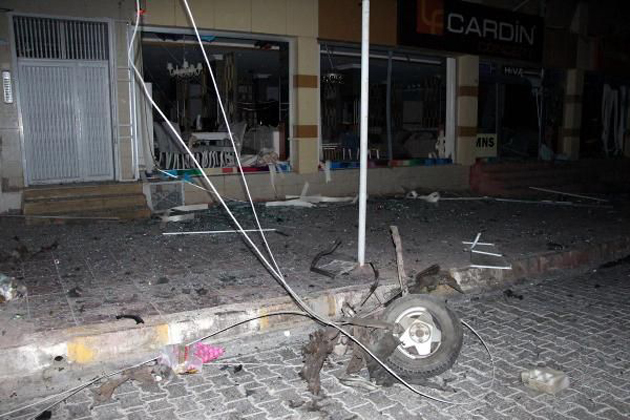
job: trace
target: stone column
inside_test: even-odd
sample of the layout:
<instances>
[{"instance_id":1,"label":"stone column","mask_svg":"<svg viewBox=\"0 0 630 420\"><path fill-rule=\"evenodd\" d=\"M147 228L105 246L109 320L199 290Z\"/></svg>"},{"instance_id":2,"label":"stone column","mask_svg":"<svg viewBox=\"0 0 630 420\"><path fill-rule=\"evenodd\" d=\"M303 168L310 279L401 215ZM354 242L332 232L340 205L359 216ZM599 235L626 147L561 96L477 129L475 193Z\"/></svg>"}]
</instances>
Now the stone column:
<instances>
[{"instance_id":1,"label":"stone column","mask_svg":"<svg viewBox=\"0 0 630 420\"><path fill-rule=\"evenodd\" d=\"M560 153L566 155L569 159L574 160L579 159L582 106L582 96L584 81L584 71L580 69L568 69L566 76L566 85L564 101L563 126L562 126L559 150Z\"/></svg>"},{"instance_id":2,"label":"stone column","mask_svg":"<svg viewBox=\"0 0 630 420\"><path fill-rule=\"evenodd\" d=\"M297 56L296 72L294 76L295 100L296 105L293 126L293 139L290 152L294 169L299 173L312 173L317 172L319 159L318 140L318 132L319 58L319 46L315 37L298 37L296 42Z\"/></svg>"},{"instance_id":3,"label":"stone column","mask_svg":"<svg viewBox=\"0 0 630 420\"><path fill-rule=\"evenodd\" d=\"M479 56L464 55L457 58L457 125L456 142L455 163L466 165L471 165L475 163L476 155L476 151L475 147L477 130L479 71Z\"/></svg>"}]
</instances>

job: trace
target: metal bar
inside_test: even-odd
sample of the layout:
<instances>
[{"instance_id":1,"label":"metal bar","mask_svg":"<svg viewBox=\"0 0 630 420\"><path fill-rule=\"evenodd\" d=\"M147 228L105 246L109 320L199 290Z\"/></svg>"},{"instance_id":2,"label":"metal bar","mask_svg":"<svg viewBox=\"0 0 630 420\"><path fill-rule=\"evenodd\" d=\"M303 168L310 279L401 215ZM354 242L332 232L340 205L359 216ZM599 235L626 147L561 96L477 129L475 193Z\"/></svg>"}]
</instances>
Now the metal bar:
<instances>
[{"instance_id":1,"label":"metal bar","mask_svg":"<svg viewBox=\"0 0 630 420\"><path fill-rule=\"evenodd\" d=\"M475 238L472 244L471 245L471 250L474 249L474 248L477 244L481 236L481 233L478 233Z\"/></svg>"},{"instance_id":2,"label":"metal bar","mask_svg":"<svg viewBox=\"0 0 630 420\"><path fill-rule=\"evenodd\" d=\"M34 39L34 35L32 21L29 19L24 20L27 22L28 28L29 53L29 57L32 58L37 58L35 57L34 56L34 45L33 47Z\"/></svg>"},{"instance_id":3,"label":"metal bar","mask_svg":"<svg viewBox=\"0 0 630 420\"><path fill-rule=\"evenodd\" d=\"M474 253L491 256L499 257L503 257L503 255L501 254L489 252L484 251L480 251L476 249L473 249L469 250L473 253Z\"/></svg>"},{"instance_id":4,"label":"metal bar","mask_svg":"<svg viewBox=\"0 0 630 420\"><path fill-rule=\"evenodd\" d=\"M397 274L401 292L403 296L407 295L408 291L406 280L406 276L404 268L403 252L401 240L399 232L397 226L390 226L390 229L395 247L396 256L397 260Z\"/></svg>"},{"instance_id":5,"label":"metal bar","mask_svg":"<svg viewBox=\"0 0 630 420\"><path fill-rule=\"evenodd\" d=\"M52 39L53 39L51 30L51 26L52 22L49 19L45 20L45 25L46 49L46 57L44 57L49 59L53 58L56 58L52 52Z\"/></svg>"},{"instance_id":6,"label":"metal bar","mask_svg":"<svg viewBox=\"0 0 630 420\"><path fill-rule=\"evenodd\" d=\"M235 233L239 233L242 231L236 230L218 230L214 231L201 231L179 232L165 232L162 234L166 236L179 235L186 235L209 234L214 234ZM263 230L255 229L245 229L244 232L258 232L275 231L278 229L261 229Z\"/></svg>"},{"instance_id":7,"label":"metal bar","mask_svg":"<svg viewBox=\"0 0 630 420\"><path fill-rule=\"evenodd\" d=\"M369 83L369 36L370 0L362 0L362 32L361 55L361 101L360 124L360 166L359 189L358 252L358 262L361 267L365 264L366 217L367 201L367 166L368 144L368 125Z\"/></svg>"},{"instance_id":8,"label":"metal bar","mask_svg":"<svg viewBox=\"0 0 630 420\"><path fill-rule=\"evenodd\" d=\"M42 58L42 52L43 48L41 36L41 20L39 20L33 19L34 29L36 48L37 58Z\"/></svg>"},{"instance_id":9,"label":"metal bar","mask_svg":"<svg viewBox=\"0 0 630 420\"><path fill-rule=\"evenodd\" d=\"M70 59L74 58L74 30L72 22L61 22L61 26L64 32L64 36L62 40L65 50L65 58Z\"/></svg>"},{"instance_id":10,"label":"metal bar","mask_svg":"<svg viewBox=\"0 0 630 420\"><path fill-rule=\"evenodd\" d=\"M85 60L89 58L87 58L88 44L88 33L87 24L83 22L82 21L79 25L81 29L81 33L82 41L81 47L79 51L79 55L78 59Z\"/></svg>"},{"instance_id":11,"label":"metal bar","mask_svg":"<svg viewBox=\"0 0 630 420\"><path fill-rule=\"evenodd\" d=\"M491 269L506 270L510 270L513 268L510 266L495 266L483 265L471 264L470 267L472 268Z\"/></svg>"},{"instance_id":12,"label":"metal bar","mask_svg":"<svg viewBox=\"0 0 630 420\"><path fill-rule=\"evenodd\" d=\"M101 60L106 60L107 58L105 55L105 48L103 44L103 41L105 37L104 31L105 27L105 25L101 24L98 25L97 36L97 41L98 59Z\"/></svg>"},{"instance_id":13,"label":"metal bar","mask_svg":"<svg viewBox=\"0 0 630 420\"><path fill-rule=\"evenodd\" d=\"M568 196L572 197L579 198L596 201L601 202L609 202L609 200L592 197L579 194L564 192L550 189L535 187L528 187L531 189L539 191L551 193Z\"/></svg>"},{"instance_id":14,"label":"metal bar","mask_svg":"<svg viewBox=\"0 0 630 420\"><path fill-rule=\"evenodd\" d=\"M15 41L17 55L18 57L22 56L23 43L22 36L22 27L21 20L19 17L15 17L14 20L14 28L16 43Z\"/></svg>"},{"instance_id":15,"label":"metal bar","mask_svg":"<svg viewBox=\"0 0 630 420\"><path fill-rule=\"evenodd\" d=\"M477 242L476 245L477 246L494 246L494 244L492 243L481 242ZM462 244L468 245L472 245L474 243L472 242L466 241L462 241Z\"/></svg>"}]
</instances>

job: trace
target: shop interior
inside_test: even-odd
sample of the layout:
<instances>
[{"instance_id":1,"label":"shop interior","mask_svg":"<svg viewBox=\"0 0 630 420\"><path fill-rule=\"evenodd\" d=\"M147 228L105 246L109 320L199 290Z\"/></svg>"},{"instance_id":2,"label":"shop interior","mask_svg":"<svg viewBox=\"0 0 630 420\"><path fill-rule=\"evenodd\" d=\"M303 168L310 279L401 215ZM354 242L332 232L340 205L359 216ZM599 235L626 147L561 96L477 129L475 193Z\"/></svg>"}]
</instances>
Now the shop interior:
<instances>
[{"instance_id":1,"label":"shop interior","mask_svg":"<svg viewBox=\"0 0 630 420\"><path fill-rule=\"evenodd\" d=\"M229 38L204 35L202 40L211 64L236 147L244 165L255 165L261 158L267 161L285 160L288 152L289 102L289 43L262 40ZM205 68L204 59L195 38L191 35L156 33L144 33L142 40L142 55L144 76L150 87L152 96L190 147L203 168L234 166L236 162L228 132L209 72ZM145 125L149 130L157 166L163 169L186 169L194 166L164 121L154 112L145 112Z\"/></svg>"},{"instance_id":2,"label":"shop interior","mask_svg":"<svg viewBox=\"0 0 630 420\"><path fill-rule=\"evenodd\" d=\"M396 51L371 51L370 58L369 114L368 152L370 160L398 160L439 157L437 143L444 130L446 102L445 73L444 59L406 54ZM360 82L360 49L333 45L320 44L321 82L321 126L323 159L334 161L358 161L359 135ZM388 101L388 79L390 100Z\"/></svg>"},{"instance_id":3,"label":"shop interior","mask_svg":"<svg viewBox=\"0 0 630 420\"><path fill-rule=\"evenodd\" d=\"M564 91L561 72L549 70L531 69L494 62L481 62L479 72L478 121L478 134L497 134L497 157L504 160L527 160L537 159L552 160L559 151L560 134L559 130L562 125L562 115Z\"/></svg>"}]
</instances>

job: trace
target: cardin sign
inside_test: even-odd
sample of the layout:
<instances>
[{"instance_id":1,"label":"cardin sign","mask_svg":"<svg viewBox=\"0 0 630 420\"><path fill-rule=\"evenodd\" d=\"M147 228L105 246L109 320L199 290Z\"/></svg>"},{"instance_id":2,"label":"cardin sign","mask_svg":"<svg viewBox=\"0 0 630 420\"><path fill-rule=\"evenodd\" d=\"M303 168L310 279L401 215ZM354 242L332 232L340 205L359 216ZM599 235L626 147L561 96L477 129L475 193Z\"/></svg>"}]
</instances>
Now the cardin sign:
<instances>
[{"instance_id":1,"label":"cardin sign","mask_svg":"<svg viewBox=\"0 0 630 420\"><path fill-rule=\"evenodd\" d=\"M486 56L496 56L536 62L540 62L542 57L544 22L541 17L513 12L509 11L456 0L398 0L398 43L402 45L454 51Z\"/></svg>"}]
</instances>

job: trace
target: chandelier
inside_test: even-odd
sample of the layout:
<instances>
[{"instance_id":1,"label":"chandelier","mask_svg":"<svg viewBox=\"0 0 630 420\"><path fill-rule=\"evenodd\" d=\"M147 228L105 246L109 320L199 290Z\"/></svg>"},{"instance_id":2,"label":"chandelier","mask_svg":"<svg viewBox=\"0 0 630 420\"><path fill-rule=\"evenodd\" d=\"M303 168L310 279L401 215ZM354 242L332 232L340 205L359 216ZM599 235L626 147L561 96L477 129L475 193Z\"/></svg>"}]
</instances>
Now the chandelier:
<instances>
[{"instance_id":1,"label":"chandelier","mask_svg":"<svg viewBox=\"0 0 630 420\"><path fill-rule=\"evenodd\" d=\"M332 71L325 74L324 74L323 78L323 82L326 84L332 84L330 85L339 84L343 84L344 82L344 76L340 73Z\"/></svg>"},{"instance_id":2,"label":"chandelier","mask_svg":"<svg viewBox=\"0 0 630 420\"><path fill-rule=\"evenodd\" d=\"M168 61L167 69L171 77L189 78L199 75L203 69L202 63L199 63L195 66L190 64L184 59L182 67L177 66L173 66L173 64Z\"/></svg>"}]
</instances>

